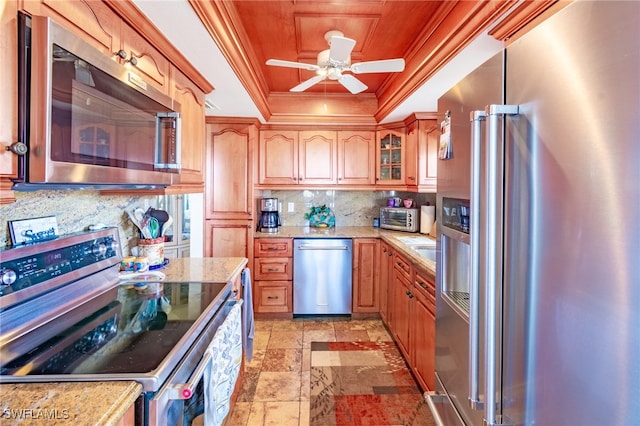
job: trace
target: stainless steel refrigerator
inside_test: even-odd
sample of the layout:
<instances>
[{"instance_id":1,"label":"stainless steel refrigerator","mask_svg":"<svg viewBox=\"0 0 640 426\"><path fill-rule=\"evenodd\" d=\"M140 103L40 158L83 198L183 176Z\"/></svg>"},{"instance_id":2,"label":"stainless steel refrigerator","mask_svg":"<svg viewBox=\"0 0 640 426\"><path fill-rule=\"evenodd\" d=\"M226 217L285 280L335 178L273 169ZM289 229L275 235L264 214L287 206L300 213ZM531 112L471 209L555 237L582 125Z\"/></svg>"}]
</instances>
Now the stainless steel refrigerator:
<instances>
[{"instance_id":1,"label":"stainless steel refrigerator","mask_svg":"<svg viewBox=\"0 0 640 426\"><path fill-rule=\"evenodd\" d=\"M576 1L547 19L461 81L438 101L442 135L438 174L437 219L440 225L437 238L436 391L426 397L438 422L447 425L511 424L516 425L640 425L640 28L640 1Z\"/></svg>"}]
</instances>

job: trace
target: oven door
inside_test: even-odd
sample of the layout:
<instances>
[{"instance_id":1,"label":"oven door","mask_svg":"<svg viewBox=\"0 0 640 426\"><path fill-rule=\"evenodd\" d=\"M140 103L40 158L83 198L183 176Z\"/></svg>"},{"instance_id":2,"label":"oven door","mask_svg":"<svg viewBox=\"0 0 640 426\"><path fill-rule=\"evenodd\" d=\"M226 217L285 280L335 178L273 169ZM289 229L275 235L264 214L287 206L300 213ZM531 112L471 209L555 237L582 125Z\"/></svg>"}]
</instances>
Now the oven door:
<instances>
[{"instance_id":1,"label":"oven door","mask_svg":"<svg viewBox=\"0 0 640 426\"><path fill-rule=\"evenodd\" d=\"M227 299L180 364L160 390L148 400L147 420L145 424L154 425L173 425L180 426L184 424L191 424L192 419L204 412L206 402L204 395L204 379L205 371L211 360L211 352L207 351L216 333L227 319L234 305L242 304L242 300Z\"/></svg>"}]
</instances>

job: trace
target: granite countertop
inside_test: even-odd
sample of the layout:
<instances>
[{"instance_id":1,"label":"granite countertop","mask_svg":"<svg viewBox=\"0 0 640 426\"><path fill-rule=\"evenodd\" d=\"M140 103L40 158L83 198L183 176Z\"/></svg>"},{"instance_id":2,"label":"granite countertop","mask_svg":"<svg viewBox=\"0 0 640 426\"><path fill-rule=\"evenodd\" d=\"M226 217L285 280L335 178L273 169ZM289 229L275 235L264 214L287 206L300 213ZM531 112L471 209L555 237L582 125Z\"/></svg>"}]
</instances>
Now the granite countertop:
<instances>
[{"instance_id":1,"label":"granite countertop","mask_svg":"<svg viewBox=\"0 0 640 426\"><path fill-rule=\"evenodd\" d=\"M221 283L232 282L248 263L248 259L241 257L221 257L219 258L182 258L170 259L168 265L160 271L166 275L165 281L186 281Z\"/></svg>"},{"instance_id":2,"label":"granite countertop","mask_svg":"<svg viewBox=\"0 0 640 426\"><path fill-rule=\"evenodd\" d=\"M379 238L389 243L411 261L415 266L420 267L435 275L436 269L436 262L419 255L405 241L413 239L419 240L426 238L435 241L433 237L417 233L412 233L382 229L365 226L359 226L326 228L298 227L290 226L292 227L280 227L277 233L269 233L255 232L254 238Z\"/></svg>"},{"instance_id":3,"label":"granite countertop","mask_svg":"<svg viewBox=\"0 0 640 426\"><path fill-rule=\"evenodd\" d=\"M114 381L110 382L39 383L7 384L0 385L0 406L2 410L0 416L3 425L11 425L15 424L26 425L116 425L142 392L142 387L139 383L131 381Z\"/></svg>"},{"instance_id":4,"label":"granite countertop","mask_svg":"<svg viewBox=\"0 0 640 426\"><path fill-rule=\"evenodd\" d=\"M142 392L142 386L134 381L112 381L108 382L85 382L0 384L0 419L9 421L1 424L40 425L116 425L121 418ZM161 270L166 276L165 281L195 281L215 283L231 283L247 264L248 259L240 257L226 258L183 258L171 259L168 265Z\"/></svg>"}]
</instances>

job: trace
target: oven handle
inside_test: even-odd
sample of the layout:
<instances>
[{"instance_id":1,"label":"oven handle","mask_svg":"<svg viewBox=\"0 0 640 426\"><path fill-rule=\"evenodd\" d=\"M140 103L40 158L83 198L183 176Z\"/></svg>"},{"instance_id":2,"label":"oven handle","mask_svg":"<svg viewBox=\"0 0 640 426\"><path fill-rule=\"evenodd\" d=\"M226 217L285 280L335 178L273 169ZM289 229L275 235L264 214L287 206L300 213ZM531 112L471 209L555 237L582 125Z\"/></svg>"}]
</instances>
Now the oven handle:
<instances>
[{"instance_id":1,"label":"oven handle","mask_svg":"<svg viewBox=\"0 0 640 426\"><path fill-rule=\"evenodd\" d=\"M211 359L212 351L207 349L203 356L187 383L180 383L169 386L166 390L166 395L168 400L183 400L191 398L199 381L202 377ZM242 304L244 300L241 299L228 302L232 307L236 304Z\"/></svg>"}]
</instances>

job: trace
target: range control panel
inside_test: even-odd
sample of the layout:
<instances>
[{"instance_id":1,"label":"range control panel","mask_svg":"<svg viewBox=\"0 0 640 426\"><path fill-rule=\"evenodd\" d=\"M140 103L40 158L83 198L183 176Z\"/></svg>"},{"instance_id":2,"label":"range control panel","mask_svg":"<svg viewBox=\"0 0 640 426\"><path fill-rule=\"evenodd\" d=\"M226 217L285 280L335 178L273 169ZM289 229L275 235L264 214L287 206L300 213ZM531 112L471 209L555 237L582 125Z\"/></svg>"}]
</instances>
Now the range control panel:
<instances>
[{"instance_id":1,"label":"range control panel","mask_svg":"<svg viewBox=\"0 0 640 426\"><path fill-rule=\"evenodd\" d=\"M116 228L109 228L105 230L82 233L61 237L55 240L3 250L1 254L0 269L0 298L10 294L48 282L55 282L61 285L119 262L121 258L119 239Z\"/></svg>"}]
</instances>

